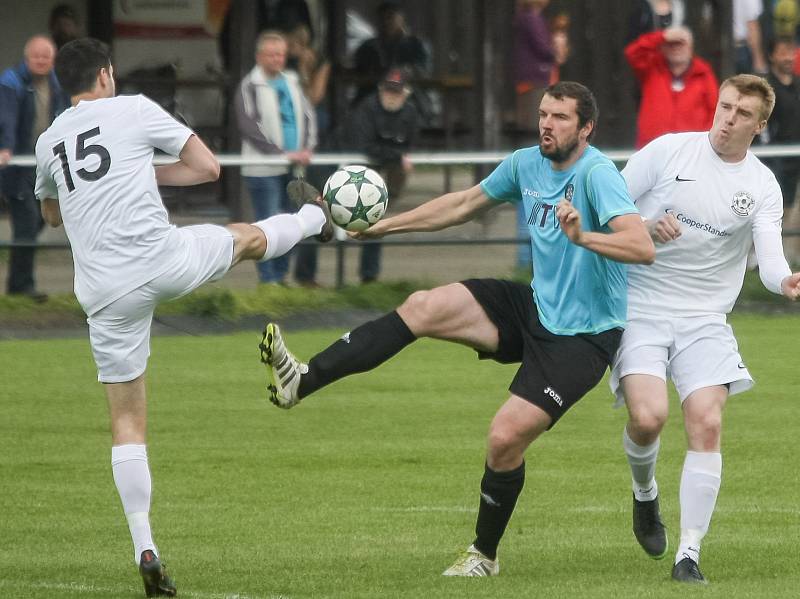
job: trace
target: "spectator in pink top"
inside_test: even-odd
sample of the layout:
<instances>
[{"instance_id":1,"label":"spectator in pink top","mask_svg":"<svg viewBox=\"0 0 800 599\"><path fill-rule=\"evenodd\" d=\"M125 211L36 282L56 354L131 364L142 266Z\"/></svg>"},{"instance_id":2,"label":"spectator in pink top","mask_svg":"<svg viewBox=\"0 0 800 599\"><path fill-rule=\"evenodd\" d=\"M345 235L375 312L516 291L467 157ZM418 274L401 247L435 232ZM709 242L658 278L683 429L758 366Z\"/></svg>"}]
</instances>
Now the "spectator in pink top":
<instances>
[{"instance_id":1,"label":"spectator in pink top","mask_svg":"<svg viewBox=\"0 0 800 599\"><path fill-rule=\"evenodd\" d=\"M550 0L518 0L513 25L514 42L513 47L513 66L516 102L516 123L518 128L522 130L536 129L538 107L544 90L549 83L555 59L551 35L546 17L543 13Z\"/></svg>"}]
</instances>

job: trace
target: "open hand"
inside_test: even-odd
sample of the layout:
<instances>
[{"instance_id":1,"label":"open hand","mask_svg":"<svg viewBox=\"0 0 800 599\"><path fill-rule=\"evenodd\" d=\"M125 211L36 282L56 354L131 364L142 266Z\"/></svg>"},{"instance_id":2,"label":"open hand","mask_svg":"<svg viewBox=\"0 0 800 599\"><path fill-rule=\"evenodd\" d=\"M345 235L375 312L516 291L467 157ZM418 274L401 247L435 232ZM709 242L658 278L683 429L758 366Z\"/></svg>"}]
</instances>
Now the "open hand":
<instances>
[{"instance_id":1,"label":"open hand","mask_svg":"<svg viewBox=\"0 0 800 599\"><path fill-rule=\"evenodd\" d=\"M378 239L384 236L385 232L381 226L381 221L373 225L369 228L363 231L348 232L349 237L356 240L361 240Z\"/></svg>"}]
</instances>

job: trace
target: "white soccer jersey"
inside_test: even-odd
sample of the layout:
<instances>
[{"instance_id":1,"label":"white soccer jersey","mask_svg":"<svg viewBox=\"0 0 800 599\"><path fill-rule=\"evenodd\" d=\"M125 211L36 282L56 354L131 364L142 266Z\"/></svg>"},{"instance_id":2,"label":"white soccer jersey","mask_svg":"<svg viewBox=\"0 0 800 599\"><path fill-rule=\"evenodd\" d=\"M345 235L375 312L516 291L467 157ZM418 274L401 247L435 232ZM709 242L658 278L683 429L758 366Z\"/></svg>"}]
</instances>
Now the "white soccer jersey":
<instances>
[{"instance_id":1,"label":"white soccer jersey","mask_svg":"<svg viewBox=\"0 0 800 599\"><path fill-rule=\"evenodd\" d=\"M768 248L780 247L782 200L780 189L772 173L750 151L740 163L726 163L714 152L706 132L663 135L633 155L622 172L631 195L644 218L656 220L668 213L674 214L680 223L682 234L679 238L664 244L656 243L656 257L654 265L630 265L628 273L628 316L693 316L729 313L741 289L746 268L747 256L755 237L757 250L762 249L759 259L765 259Z\"/></svg>"},{"instance_id":2,"label":"white soccer jersey","mask_svg":"<svg viewBox=\"0 0 800 599\"><path fill-rule=\"evenodd\" d=\"M62 113L39 138L36 145L37 173L35 194L39 200L57 197L66 233L72 246L75 271L75 294L87 314L91 314L168 270L176 260L181 244L169 242L176 228L170 224L158 190L152 161L155 147L177 158L192 132L152 101L141 95L83 101Z\"/></svg>"}]
</instances>

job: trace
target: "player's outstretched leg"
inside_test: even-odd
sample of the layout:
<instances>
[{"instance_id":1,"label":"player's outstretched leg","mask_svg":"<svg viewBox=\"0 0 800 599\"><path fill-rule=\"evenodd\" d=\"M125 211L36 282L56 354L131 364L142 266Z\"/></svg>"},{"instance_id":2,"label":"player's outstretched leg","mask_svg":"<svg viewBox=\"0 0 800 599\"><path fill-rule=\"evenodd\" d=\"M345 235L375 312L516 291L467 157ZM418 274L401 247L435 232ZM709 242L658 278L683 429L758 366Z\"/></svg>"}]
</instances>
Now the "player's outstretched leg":
<instances>
[{"instance_id":1,"label":"player's outstretched leg","mask_svg":"<svg viewBox=\"0 0 800 599\"><path fill-rule=\"evenodd\" d=\"M453 565L443 572L443 576L477 577L494 576L499 574L499 560L491 560L480 552L473 544L467 550L463 552Z\"/></svg>"},{"instance_id":2,"label":"player's outstretched leg","mask_svg":"<svg viewBox=\"0 0 800 599\"><path fill-rule=\"evenodd\" d=\"M321 231L316 237L320 242L329 242L333 237L334 231L329 208L327 204L323 199L319 191L312 185L302 179L296 179L291 181L287 185L287 195L290 201L294 203L298 208L305 204L312 204L321 208L326 218L326 222Z\"/></svg>"},{"instance_id":3,"label":"player's outstretched leg","mask_svg":"<svg viewBox=\"0 0 800 599\"><path fill-rule=\"evenodd\" d=\"M314 237L322 241L329 241L333 236L333 226L329 209L314 187L302 181L294 181L287 185L287 193L299 206L298 212L291 214L283 213L246 225L234 223L226 227L234 233L235 242L241 249L235 252L234 264L247 258L261 262L273 259L284 255L305 239ZM263 234L263 238L259 235L253 238L252 227L260 229ZM266 238L266 249L263 243Z\"/></svg>"},{"instance_id":4,"label":"player's outstretched leg","mask_svg":"<svg viewBox=\"0 0 800 599\"><path fill-rule=\"evenodd\" d=\"M139 570L143 580L146 596L151 597L162 596L173 597L177 595L177 591L175 583L168 575L166 571L166 567L155 554L152 550L147 550L142 553L140 561Z\"/></svg>"},{"instance_id":5,"label":"player's outstretched leg","mask_svg":"<svg viewBox=\"0 0 800 599\"><path fill-rule=\"evenodd\" d=\"M377 319L364 324L347 333L327 348L315 356L306 364L301 363L287 349L278 327L273 322L267 325L260 345L261 361L267 366L269 379L268 388L270 401L279 407L289 408L295 405L303 398L332 382L353 374L371 370L389 359L415 340L415 336L395 310Z\"/></svg>"},{"instance_id":6,"label":"player's outstretched leg","mask_svg":"<svg viewBox=\"0 0 800 599\"><path fill-rule=\"evenodd\" d=\"M267 391L269 400L278 407L288 409L299 403L298 389L301 375L308 371L308 366L298 361L286 347L277 324L269 323L264 330L262 341L259 345L261 360L267 367L268 377Z\"/></svg>"}]
</instances>

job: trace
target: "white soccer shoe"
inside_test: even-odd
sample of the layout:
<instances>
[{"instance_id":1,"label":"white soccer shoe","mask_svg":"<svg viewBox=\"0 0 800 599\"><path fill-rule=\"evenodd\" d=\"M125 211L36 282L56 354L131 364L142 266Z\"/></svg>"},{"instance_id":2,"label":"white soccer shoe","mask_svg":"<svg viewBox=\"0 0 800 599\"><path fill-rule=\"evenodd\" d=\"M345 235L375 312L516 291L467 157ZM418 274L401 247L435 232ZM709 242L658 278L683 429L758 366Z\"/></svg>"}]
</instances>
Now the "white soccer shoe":
<instances>
[{"instance_id":1,"label":"white soccer shoe","mask_svg":"<svg viewBox=\"0 0 800 599\"><path fill-rule=\"evenodd\" d=\"M301 375L309 371L307 365L298 361L286 347L282 338L278 325L269 322L264 331L262 341L259 345L261 360L267 367L269 382L267 386L269 400L278 407L288 410L299 402L298 390Z\"/></svg>"},{"instance_id":2,"label":"white soccer shoe","mask_svg":"<svg viewBox=\"0 0 800 599\"><path fill-rule=\"evenodd\" d=\"M458 559L452 566L443 572L444 576L476 577L495 576L499 574L499 560L491 560L480 552L474 545L471 545Z\"/></svg>"}]
</instances>

